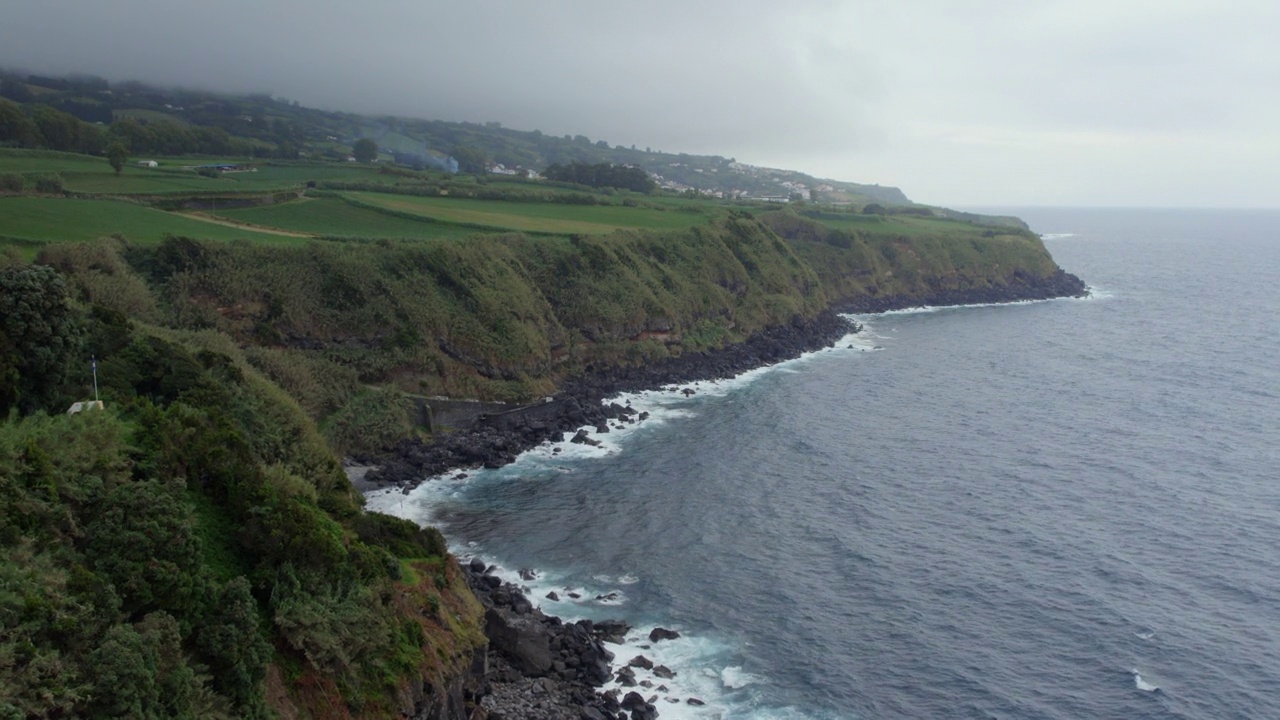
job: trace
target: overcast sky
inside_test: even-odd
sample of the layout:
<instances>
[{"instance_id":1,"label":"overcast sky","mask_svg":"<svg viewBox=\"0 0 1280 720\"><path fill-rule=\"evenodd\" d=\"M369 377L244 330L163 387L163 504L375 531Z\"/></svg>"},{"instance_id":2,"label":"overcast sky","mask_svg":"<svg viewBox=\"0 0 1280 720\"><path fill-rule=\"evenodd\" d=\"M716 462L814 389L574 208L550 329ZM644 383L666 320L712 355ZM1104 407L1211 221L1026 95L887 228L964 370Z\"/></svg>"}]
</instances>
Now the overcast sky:
<instances>
[{"instance_id":1,"label":"overcast sky","mask_svg":"<svg viewBox=\"0 0 1280 720\"><path fill-rule=\"evenodd\" d=\"M266 91L321 108L455 120L500 121L506 126L676 152L707 153L844 180L897 185L916 201L947 205L1280 206L1280 3L1273 0L882 0L666 1L361 0L0 0L0 65L236 91Z\"/></svg>"}]
</instances>

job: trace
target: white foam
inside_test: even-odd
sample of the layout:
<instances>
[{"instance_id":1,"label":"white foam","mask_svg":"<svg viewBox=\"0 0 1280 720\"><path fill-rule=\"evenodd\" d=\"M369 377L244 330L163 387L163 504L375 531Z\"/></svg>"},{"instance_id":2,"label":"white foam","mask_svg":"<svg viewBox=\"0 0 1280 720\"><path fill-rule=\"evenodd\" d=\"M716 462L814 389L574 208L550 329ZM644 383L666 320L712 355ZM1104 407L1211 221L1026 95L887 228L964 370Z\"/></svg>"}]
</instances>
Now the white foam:
<instances>
[{"instance_id":1,"label":"white foam","mask_svg":"<svg viewBox=\"0 0 1280 720\"><path fill-rule=\"evenodd\" d=\"M1130 671L1133 675L1136 688L1141 691L1148 692L1154 692L1160 689L1158 686L1148 682L1143 678L1137 669L1134 669Z\"/></svg>"},{"instance_id":2,"label":"white foam","mask_svg":"<svg viewBox=\"0 0 1280 720\"><path fill-rule=\"evenodd\" d=\"M1078 236L1076 233L1044 233L1039 236L1045 240L1053 240L1070 238Z\"/></svg>"},{"instance_id":3,"label":"white foam","mask_svg":"<svg viewBox=\"0 0 1280 720\"><path fill-rule=\"evenodd\" d=\"M741 688L759 681L756 677L746 672L740 666L730 666L721 671L720 676L723 683L726 688L735 689Z\"/></svg>"}]
</instances>

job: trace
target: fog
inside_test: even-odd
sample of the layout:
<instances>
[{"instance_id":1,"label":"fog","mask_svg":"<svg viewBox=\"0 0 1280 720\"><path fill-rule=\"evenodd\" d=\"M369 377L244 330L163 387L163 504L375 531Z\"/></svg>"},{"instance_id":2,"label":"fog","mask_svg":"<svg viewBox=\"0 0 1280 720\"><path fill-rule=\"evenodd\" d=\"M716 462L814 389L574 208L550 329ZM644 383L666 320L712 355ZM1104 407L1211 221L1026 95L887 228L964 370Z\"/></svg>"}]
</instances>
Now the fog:
<instances>
[{"instance_id":1,"label":"fog","mask_svg":"<svg viewBox=\"0 0 1280 720\"><path fill-rule=\"evenodd\" d=\"M834 2L795 0L788 2L441 2L242 0L197 3L178 0L0 0L0 65L47 73L76 72L217 90L268 92L320 108L453 120L498 121L506 126L676 152L711 153L836 179L897 185L918 201L949 205L1277 206L1280 202L1280 52L1280 4L1265 0L1132 2L1121 0Z\"/></svg>"}]
</instances>

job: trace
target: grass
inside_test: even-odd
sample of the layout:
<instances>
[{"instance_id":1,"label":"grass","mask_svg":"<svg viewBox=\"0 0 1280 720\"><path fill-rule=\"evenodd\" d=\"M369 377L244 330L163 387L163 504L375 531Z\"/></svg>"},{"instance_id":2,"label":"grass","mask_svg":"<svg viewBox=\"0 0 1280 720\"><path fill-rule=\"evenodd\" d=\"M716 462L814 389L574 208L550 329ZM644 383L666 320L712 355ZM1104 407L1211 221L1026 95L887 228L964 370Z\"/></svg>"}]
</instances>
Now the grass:
<instances>
[{"instance_id":1,"label":"grass","mask_svg":"<svg viewBox=\"0 0 1280 720\"><path fill-rule=\"evenodd\" d=\"M91 194L145 194L244 192L266 192L297 187L309 181L331 180L353 182L373 182L378 176L378 167L350 163L297 162L287 163L239 158L169 158L139 155L130 157L121 175L117 176L104 158L81 154L11 149L0 149L0 173L18 173L22 174L55 173L62 175L65 187L72 192ZM184 167L222 162L248 164L258 168L256 172L230 173L207 179ZM142 160L156 160L160 165L156 168L142 168L135 164Z\"/></svg>"},{"instance_id":2,"label":"grass","mask_svg":"<svg viewBox=\"0 0 1280 720\"><path fill-rule=\"evenodd\" d=\"M217 225L123 201L71 199L36 197L2 197L0 204L0 245L11 244L29 252L33 244L20 241L52 242L92 240L118 233L135 243L147 244L158 242L169 234L216 240L249 239L257 242L277 244L305 242L300 239Z\"/></svg>"},{"instance_id":3,"label":"grass","mask_svg":"<svg viewBox=\"0 0 1280 720\"><path fill-rule=\"evenodd\" d=\"M359 200L385 209L419 215L439 221L517 231L558 234L599 234L627 228L658 229L682 229L706 222L709 216L703 214L667 212L641 207L578 205L551 203L535 203L404 196L363 192L349 194Z\"/></svg>"},{"instance_id":4,"label":"grass","mask_svg":"<svg viewBox=\"0 0 1280 720\"><path fill-rule=\"evenodd\" d=\"M476 230L452 224L394 216L354 206L337 197L322 197L281 204L231 210L219 212L218 216L262 226L327 236L350 237L420 238L461 237L477 234Z\"/></svg>"},{"instance_id":5,"label":"grass","mask_svg":"<svg viewBox=\"0 0 1280 720\"><path fill-rule=\"evenodd\" d=\"M871 236L890 235L957 240L982 237L993 228L942 218L928 218L905 215L890 216L824 212L801 213L829 227L842 230L854 230Z\"/></svg>"}]
</instances>

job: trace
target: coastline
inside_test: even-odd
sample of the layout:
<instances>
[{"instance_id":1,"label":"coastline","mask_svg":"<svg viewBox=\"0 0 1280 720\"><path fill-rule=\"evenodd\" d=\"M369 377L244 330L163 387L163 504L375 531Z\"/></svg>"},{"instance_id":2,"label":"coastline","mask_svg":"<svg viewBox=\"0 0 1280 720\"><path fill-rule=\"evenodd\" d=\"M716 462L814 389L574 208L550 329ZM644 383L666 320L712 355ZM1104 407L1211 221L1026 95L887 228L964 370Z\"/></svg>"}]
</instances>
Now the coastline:
<instances>
[{"instance_id":1,"label":"coastline","mask_svg":"<svg viewBox=\"0 0 1280 720\"><path fill-rule=\"evenodd\" d=\"M562 442L566 435L586 426L606 431L610 422L633 423L643 419L626 407L604 401L623 392L638 392L682 384L725 379L825 348L860 328L842 314L872 314L919 307L997 304L1086 296L1089 290L1078 277L1059 269L1055 275L1037 282L1016 275L1018 282L1007 286L961 290L939 288L923 295L863 296L839 300L813 318L761 330L743 342L716 351L686 355L643 366L608 368L568 381L551 401L481 418L470 427L446 435L429 444L417 439L403 441L383 456L357 459L360 466L377 466L360 476L356 486L362 493L393 486L407 492L429 478L452 471L482 468L496 469L512 462L523 452L546 442Z\"/></svg>"},{"instance_id":2,"label":"coastline","mask_svg":"<svg viewBox=\"0 0 1280 720\"><path fill-rule=\"evenodd\" d=\"M838 303L810 321L774 328L719 352L683 357L648 366L616 369L571 381L551 403L531 418L517 414L503 422L477 422L474 428L450 436L442 447L403 444L396 457L361 484L363 492L392 486L405 494L426 480L453 471L481 466L497 468L515 460L520 453L548 441L563 442L575 430L585 443L594 444L583 428L641 422L648 415L608 400L620 394L674 388L691 395L695 390L680 385L725 379L827 348L862 328L840 314L872 314L914 308L996 304L1088 296L1088 290L1077 277L1061 271L1044 285L962 292L941 290L923 297L864 297ZM462 560L471 587L486 609L487 656L475 702L491 718L653 718L664 708L697 714L703 699L668 688L648 657L618 658L603 643L615 644L618 656L647 651L654 643L644 644L644 633L628 635L630 627L622 620L566 622L554 615L544 614L528 585L538 574L525 568L502 579L499 569L473 557Z\"/></svg>"}]
</instances>

